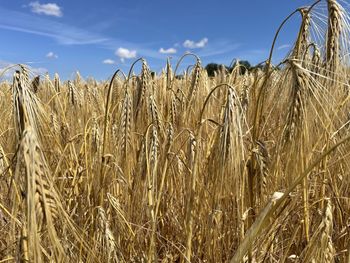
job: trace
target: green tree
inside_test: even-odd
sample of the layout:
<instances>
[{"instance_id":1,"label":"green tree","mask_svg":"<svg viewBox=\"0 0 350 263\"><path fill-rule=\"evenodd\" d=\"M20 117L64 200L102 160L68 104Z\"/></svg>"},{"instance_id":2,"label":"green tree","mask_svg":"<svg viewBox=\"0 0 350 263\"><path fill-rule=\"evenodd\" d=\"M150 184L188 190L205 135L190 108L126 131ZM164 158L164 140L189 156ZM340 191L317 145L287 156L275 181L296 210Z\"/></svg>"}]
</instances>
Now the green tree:
<instances>
[{"instance_id":1,"label":"green tree","mask_svg":"<svg viewBox=\"0 0 350 263\"><path fill-rule=\"evenodd\" d=\"M213 77L215 72L219 70L219 64L214 63L211 63L207 64L205 68L208 74L208 76Z\"/></svg>"},{"instance_id":2,"label":"green tree","mask_svg":"<svg viewBox=\"0 0 350 263\"><path fill-rule=\"evenodd\" d=\"M208 76L213 77L215 74L215 72L222 70L222 67L226 67L225 68L228 72L232 72L232 71L235 67L237 65L237 61L235 61L235 62L230 65L232 66L227 66L220 64L215 63L211 63L207 64L205 68L208 74ZM250 62L246 60L241 60L243 61L239 61L240 69L240 73L244 75L247 70L250 71L254 68L250 63Z\"/></svg>"},{"instance_id":3,"label":"green tree","mask_svg":"<svg viewBox=\"0 0 350 263\"><path fill-rule=\"evenodd\" d=\"M246 74L244 73L248 70L249 72L252 68L252 67L249 61L245 60L240 60L242 61L238 61L238 62L240 66L240 73L242 74ZM237 61L235 61L232 66L229 71L231 72L236 65L237 65Z\"/></svg>"}]
</instances>

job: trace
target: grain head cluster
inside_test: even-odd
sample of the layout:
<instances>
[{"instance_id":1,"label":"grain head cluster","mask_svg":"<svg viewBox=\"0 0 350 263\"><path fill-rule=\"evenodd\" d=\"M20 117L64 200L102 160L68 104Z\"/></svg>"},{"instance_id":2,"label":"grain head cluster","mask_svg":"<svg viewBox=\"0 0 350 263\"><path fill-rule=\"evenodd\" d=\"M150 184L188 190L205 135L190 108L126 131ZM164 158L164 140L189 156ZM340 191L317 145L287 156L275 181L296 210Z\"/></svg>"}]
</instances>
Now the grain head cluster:
<instances>
[{"instance_id":1,"label":"grain head cluster","mask_svg":"<svg viewBox=\"0 0 350 263\"><path fill-rule=\"evenodd\" d=\"M16 65L4 71L14 70L12 82L3 80L0 85L0 262L350 262L350 59L350 20L346 11L337 0L324 0L296 10L279 27L268 58L258 67L245 72L238 62L231 72L222 69L209 77L198 56L187 53L173 66L168 60L162 72L154 76L145 59L136 60L127 73L118 69L110 80L102 81L82 78L78 72L73 80L62 81L58 75L35 76L26 65ZM275 41L289 18L299 16L300 30L286 59L273 64ZM184 57L193 61L192 67L179 76ZM141 72L135 73L134 64L140 64Z\"/></svg>"}]
</instances>

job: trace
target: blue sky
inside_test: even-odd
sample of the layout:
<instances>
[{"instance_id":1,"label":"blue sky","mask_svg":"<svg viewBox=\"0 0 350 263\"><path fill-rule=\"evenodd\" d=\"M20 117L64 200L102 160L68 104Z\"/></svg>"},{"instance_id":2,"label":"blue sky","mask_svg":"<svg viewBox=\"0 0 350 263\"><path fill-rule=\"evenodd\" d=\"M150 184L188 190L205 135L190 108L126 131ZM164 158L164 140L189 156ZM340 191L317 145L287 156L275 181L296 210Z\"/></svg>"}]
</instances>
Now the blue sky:
<instances>
[{"instance_id":1,"label":"blue sky","mask_svg":"<svg viewBox=\"0 0 350 263\"><path fill-rule=\"evenodd\" d=\"M32 68L41 73L48 71L52 76L57 71L63 79L72 78L78 69L83 77L92 76L98 79L105 79L111 76L117 68L128 70L131 63L138 57L144 57L153 70L160 71L165 64L167 56L171 56L173 65L181 55L188 51L198 54L201 58L203 65L212 62L228 64L235 58L247 60L254 64L266 59L275 32L278 26L287 15L298 7L311 4L313 1L299 0L237 0L209 1L190 0L184 1L148 0L123 1L113 0L100 1L84 0L51 0L47 1L17 0L1 0L0 11L0 68L10 63L28 63ZM299 17L295 17L288 24L280 36L274 57L276 61L284 56L295 40L300 21Z\"/></svg>"}]
</instances>

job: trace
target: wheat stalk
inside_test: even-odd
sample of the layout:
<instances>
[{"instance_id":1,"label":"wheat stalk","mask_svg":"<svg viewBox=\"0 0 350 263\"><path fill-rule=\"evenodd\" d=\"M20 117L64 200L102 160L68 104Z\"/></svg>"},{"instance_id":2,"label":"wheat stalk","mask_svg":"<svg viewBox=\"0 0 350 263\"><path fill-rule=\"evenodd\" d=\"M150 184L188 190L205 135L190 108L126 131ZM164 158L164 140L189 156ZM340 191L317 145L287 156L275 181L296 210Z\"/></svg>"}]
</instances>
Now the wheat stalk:
<instances>
[{"instance_id":1,"label":"wheat stalk","mask_svg":"<svg viewBox=\"0 0 350 263\"><path fill-rule=\"evenodd\" d=\"M19 151L15 177L17 180L22 181L22 190L25 194L25 209L26 223L28 230L28 249L30 261L40 261L42 257L39 232L45 227L47 230L50 241L53 246L53 250L56 260L61 260L65 257L65 253L59 239L54 225L54 221L58 216L58 211L60 204L59 198L56 192L50 184L48 170L34 131L28 126L23 133Z\"/></svg>"}]
</instances>

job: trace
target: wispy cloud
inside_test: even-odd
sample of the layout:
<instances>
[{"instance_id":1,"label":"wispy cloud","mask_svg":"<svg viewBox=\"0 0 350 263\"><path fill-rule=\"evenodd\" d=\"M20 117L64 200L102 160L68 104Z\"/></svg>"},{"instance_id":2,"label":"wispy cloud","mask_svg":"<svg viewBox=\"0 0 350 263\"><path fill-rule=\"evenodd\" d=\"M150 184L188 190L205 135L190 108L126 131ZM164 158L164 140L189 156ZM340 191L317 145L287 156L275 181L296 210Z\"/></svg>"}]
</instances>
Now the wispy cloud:
<instances>
[{"instance_id":1,"label":"wispy cloud","mask_svg":"<svg viewBox=\"0 0 350 263\"><path fill-rule=\"evenodd\" d=\"M269 50L267 49L244 49L237 52L236 57L237 59L242 60L248 60L252 65L260 63L264 61L268 58L269 52Z\"/></svg>"},{"instance_id":2,"label":"wispy cloud","mask_svg":"<svg viewBox=\"0 0 350 263\"><path fill-rule=\"evenodd\" d=\"M111 65L116 64L114 60L110 59L107 59L103 60L102 64L103 62L103 64L107 64Z\"/></svg>"},{"instance_id":3,"label":"wispy cloud","mask_svg":"<svg viewBox=\"0 0 350 263\"><path fill-rule=\"evenodd\" d=\"M174 48L167 48L169 49L160 48L159 51L159 53L164 54L173 54L177 53L177 50Z\"/></svg>"},{"instance_id":4,"label":"wispy cloud","mask_svg":"<svg viewBox=\"0 0 350 263\"><path fill-rule=\"evenodd\" d=\"M48 37L54 39L59 43L65 45L75 45L94 44L101 43L107 40L108 38L99 35L79 28L62 23L20 12L4 9L0 7L0 28L15 31L28 33Z\"/></svg>"},{"instance_id":5,"label":"wispy cloud","mask_svg":"<svg viewBox=\"0 0 350 263\"><path fill-rule=\"evenodd\" d=\"M62 17L63 15L61 8L55 3L40 4L39 0L34 2L30 2L29 5L31 7L31 11L34 13L47 15L50 16Z\"/></svg>"},{"instance_id":6,"label":"wispy cloud","mask_svg":"<svg viewBox=\"0 0 350 263\"><path fill-rule=\"evenodd\" d=\"M186 48L193 49L200 48L204 48L208 43L208 38L204 38L200 40L201 41L196 42L192 40L186 40L183 44L184 47Z\"/></svg>"},{"instance_id":7,"label":"wispy cloud","mask_svg":"<svg viewBox=\"0 0 350 263\"><path fill-rule=\"evenodd\" d=\"M126 61L125 60L125 59L129 59L136 58L137 53L136 50L130 50L126 48L121 47L119 48L115 51L115 54L119 57L122 62Z\"/></svg>"},{"instance_id":8,"label":"wispy cloud","mask_svg":"<svg viewBox=\"0 0 350 263\"><path fill-rule=\"evenodd\" d=\"M291 45L289 44L282 44L284 45L280 45L277 49L278 50L286 49L291 47Z\"/></svg>"},{"instance_id":9,"label":"wispy cloud","mask_svg":"<svg viewBox=\"0 0 350 263\"><path fill-rule=\"evenodd\" d=\"M46 58L53 59L57 59L58 57L58 55L54 53L51 51L46 54Z\"/></svg>"},{"instance_id":10,"label":"wispy cloud","mask_svg":"<svg viewBox=\"0 0 350 263\"><path fill-rule=\"evenodd\" d=\"M235 43L230 41L224 40L219 40L215 41L212 41L210 45L196 53L198 55L201 57L216 57L225 54L232 54L233 51L237 52L237 49L240 48L241 44L239 43Z\"/></svg>"}]
</instances>

